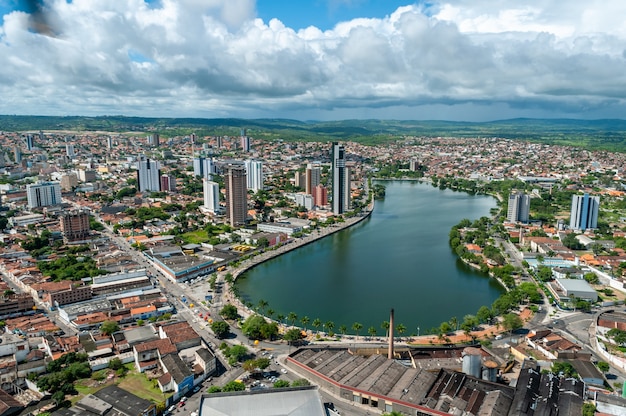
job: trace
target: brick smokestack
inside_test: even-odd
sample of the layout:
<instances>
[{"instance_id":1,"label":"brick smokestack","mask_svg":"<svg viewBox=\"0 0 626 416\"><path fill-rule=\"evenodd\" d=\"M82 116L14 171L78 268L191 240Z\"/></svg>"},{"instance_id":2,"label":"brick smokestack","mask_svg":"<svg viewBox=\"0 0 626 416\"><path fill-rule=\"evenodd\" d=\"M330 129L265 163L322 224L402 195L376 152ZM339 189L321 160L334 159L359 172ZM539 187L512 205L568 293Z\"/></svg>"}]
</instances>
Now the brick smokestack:
<instances>
[{"instance_id":1,"label":"brick smokestack","mask_svg":"<svg viewBox=\"0 0 626 416\"><path fill-rule=\"evenodd\" d=\"M392 308L390 312L389 329L389 338L388 355L388 359L393 359L394 357L394 309Z\"/></svg>"}]
</instances>

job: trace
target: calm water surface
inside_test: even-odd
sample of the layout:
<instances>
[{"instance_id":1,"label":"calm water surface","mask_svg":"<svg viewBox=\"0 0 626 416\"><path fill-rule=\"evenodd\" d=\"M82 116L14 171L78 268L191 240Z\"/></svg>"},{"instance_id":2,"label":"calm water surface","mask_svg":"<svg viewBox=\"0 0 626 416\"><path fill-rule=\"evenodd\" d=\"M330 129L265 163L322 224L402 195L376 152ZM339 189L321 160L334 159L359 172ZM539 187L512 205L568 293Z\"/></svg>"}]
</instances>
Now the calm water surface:
<instances>
[{"instance_id":1,"label":"calm water surface","mask_svg":"<svg viewBox=\"0 0 626 416\"><path fill-rule=\"evenodd\" d=\"M492 279L468 267L458 260L448 244L448 235L451 227L464 218L475 219L489 215L490 209L496 206L494 198L438 189L423 183L405 181L383 182L386 187L386 199L378 202L371 217L357 225L276 258L251 269L237 280L243 298L256 305L260 299L267 301L270 309L285 316L294 311L299 317L308 316L311 322L318 317L322 322L333 321L335 333L343 323L352 334L352 324L357 321L363 325L360 335L366 335L369 327L374 326L380 335L384 334L380 324L389 318L389 309L394 307L396 323L403 323L407 328L406 334L415 334L420 326L421 333L455 316L460 320L467 314L474 314L481 305L490 305L504 290Z\"/></svg>"}]
</instances>

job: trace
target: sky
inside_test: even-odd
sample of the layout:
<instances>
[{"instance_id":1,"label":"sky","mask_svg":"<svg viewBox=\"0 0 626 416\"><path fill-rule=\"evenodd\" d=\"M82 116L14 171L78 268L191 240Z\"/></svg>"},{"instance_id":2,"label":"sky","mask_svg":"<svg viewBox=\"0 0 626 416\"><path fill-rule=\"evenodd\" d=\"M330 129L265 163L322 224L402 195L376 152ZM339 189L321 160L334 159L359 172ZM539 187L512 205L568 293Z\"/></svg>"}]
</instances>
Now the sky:
<instances>
[{"instance_id":1,"label":"sky","mask_svg":"<svg viewBox=\"0 0 626 416\"><path fill-rule=\"evenodd\" d=\"M42 13L32 11L25 0L0 0L0 114L45 115L117 115L155 117L194 117L289 118L303 120L390 119L485 121L522 117L598 119L626 117L626 2L619 0L525 0L433 0L427 1L367 0L40 0Z\"/></svg>"}]
</instances>

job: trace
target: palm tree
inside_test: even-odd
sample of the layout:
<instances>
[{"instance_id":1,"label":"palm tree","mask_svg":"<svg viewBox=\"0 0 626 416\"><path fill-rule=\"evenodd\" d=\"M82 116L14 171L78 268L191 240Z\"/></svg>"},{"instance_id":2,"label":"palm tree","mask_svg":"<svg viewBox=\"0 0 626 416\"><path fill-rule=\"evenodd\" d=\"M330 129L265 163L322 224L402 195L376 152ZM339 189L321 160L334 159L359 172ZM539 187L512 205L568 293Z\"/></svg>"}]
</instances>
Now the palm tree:
<instances>
[{"instance_id":1,"label":"palm tree","mask_svg":"<svg viewBox=\"0 0 626 416\"><path fill-rule=\"evenodd\" d=\"M321 320L318 318L317 318L313 321L312 325L316 328L316 333L320 332L319 331L319 328L322 324Z\"/></svg>"},{"instance_id":2,"label":"palm tree","mask_svg":"<svg viewBox=\"0 0 626 416\"><path fill-rule=\"evenodd\" d=\"M396 326L396 330L399 334L400 336L400 340L402 340L402 335L406 330L407 329L405 325L400 323Z\"/></svg>"},{"instance_id":3,"label":"palm tree","mask_svg":"<svg viewBox=\"0 0 626 416\"><path fill-rule=\"evenodd\" d=\"M385 330L385 337L388 337L389 333L390 324L389 321L383 321L381 325L381 328Z\"/></svg>"},{"instance_id":4,"label":"palm tree","mask_svg":"<svg viewBox=\"0 0 626 416\"><path fill-rule=\"evenodd\" d=\"M285 317L283 314L279 313L278 315L277 313L277 319L282 325L283 323L283 319L284 321Z\"/></svg>"},{"instance_id":5,"label":"palm tree","mask_svg":"<svg viewBox=\"0 0 626 416\"><path fill-rule=\"evenodd\" d=\"M358 322L354 322L352 326L352 328L355 332L357 337L359 336L359 332L363 327L363 325L362 324Z\"/></svg>"},{"instance_id":6,"label":"palm tree","mask_svg":"<svg viewBox=\"0 0 626 416\"><path fill-rule=\"evenodd\" d=\"M456 332L458 329L458 320L454 315L450 320L450 325Z\"/></svg>"},{"instance_id":7,"label":"palm tree","mask_svg":"<svg viewBox=\"0 0 626 416\"><path fill-rule=\"evenodd\" d=\"M300 322L301 322L303 326L305 331L308 329L306 327L309 322L310 322L310 318L307 316L305 316L301 318Z\"/></svg>"},{"instance_id":8,"label":"palm tree","mask_svg":"<svg viewBox=\"0 0 626 416\"><path fill-rule=\"evenodd\" d=\"M329 336L332 336L333 334L333 330L335 325L334 322L330 321L327 321L324 325L326 329L327 333L328 331Z\"/></svg>"},{"instance_id":9,"label":"palm tree","mask_svg":"<svg viewBox=\"0 0 626 416\"><path fill-rule=\"evenodd\" d=\"M264 310L268 305L268 302L262 299L260 299L257 304L257 307L260 313L263 314Z\"/></svg>"},{"instance_id":10,"label":"palm tree","mask_svg":"<svg viewBox=\"0 0 626 416\"><path fill-rule=\"evenodd\" d=\"M287 318L291 323L291 326L294 326L295 321L299 318L295 312L289 312Z\"/></svg>"},{"instance_id":11,"label":"palm tree","mask_svg":"<svg viewBox=\"0 0 626 416\"><path fill-rule=\"evenodd\" d=\"M275 313L275 312L272 308L268 309L266 313L269 318L273 318L272 317Z\"/></svg>"},{"instance_id":12,"label":"palm tree","mask_svg":"<svg viewBox=\"0 0 626 416\"><path fill-rule=\"evenodd\" d=\"M372 337L376 336L377 332L376 328L374 326L370 326L372 327L369 327L368 332L371 338L374 338Z\"/></svg>"},{"instance_id":13,"label":"palm tree","mask_svg":"<svg viewBox=\"0 0 626 416\"><path fill-rule=\"evenodd\" d=\"M342 324L339 328L340 333L345 336L346 333L348 328L347 327L346 325Z\"/></svg>"}]
</instances>

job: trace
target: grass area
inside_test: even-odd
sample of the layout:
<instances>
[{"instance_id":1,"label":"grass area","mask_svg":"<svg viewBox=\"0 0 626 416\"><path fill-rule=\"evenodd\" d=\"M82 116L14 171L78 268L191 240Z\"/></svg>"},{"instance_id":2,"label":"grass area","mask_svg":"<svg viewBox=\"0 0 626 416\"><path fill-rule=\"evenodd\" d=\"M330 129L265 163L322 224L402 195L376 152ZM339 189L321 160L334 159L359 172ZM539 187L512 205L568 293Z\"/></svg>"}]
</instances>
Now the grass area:
<instances>
[{"instance_id":1,"label":"grass area","mask_svg":"<svg viewBox=\"0 0 626 416\"><path fill-rule=\"evenodd\" d=\"M187 232L181 235L182 240L187 244L200 244L209 240L209 234L204 230L198 230Z\"/></svg>"},{"instance_id":2,"label":"grass area","mask_svg":"<svg viewBox=\"0 0 626 416\"><path fill-rule=\"evenodd\" d=\"M155 387L155 383L147 378L144 374L134 372L128 374L118 383L118 387L131 392L141 398L155 402L163 402L170 394L163 394L158 387Z\"/></svg>"}]
</instances>

